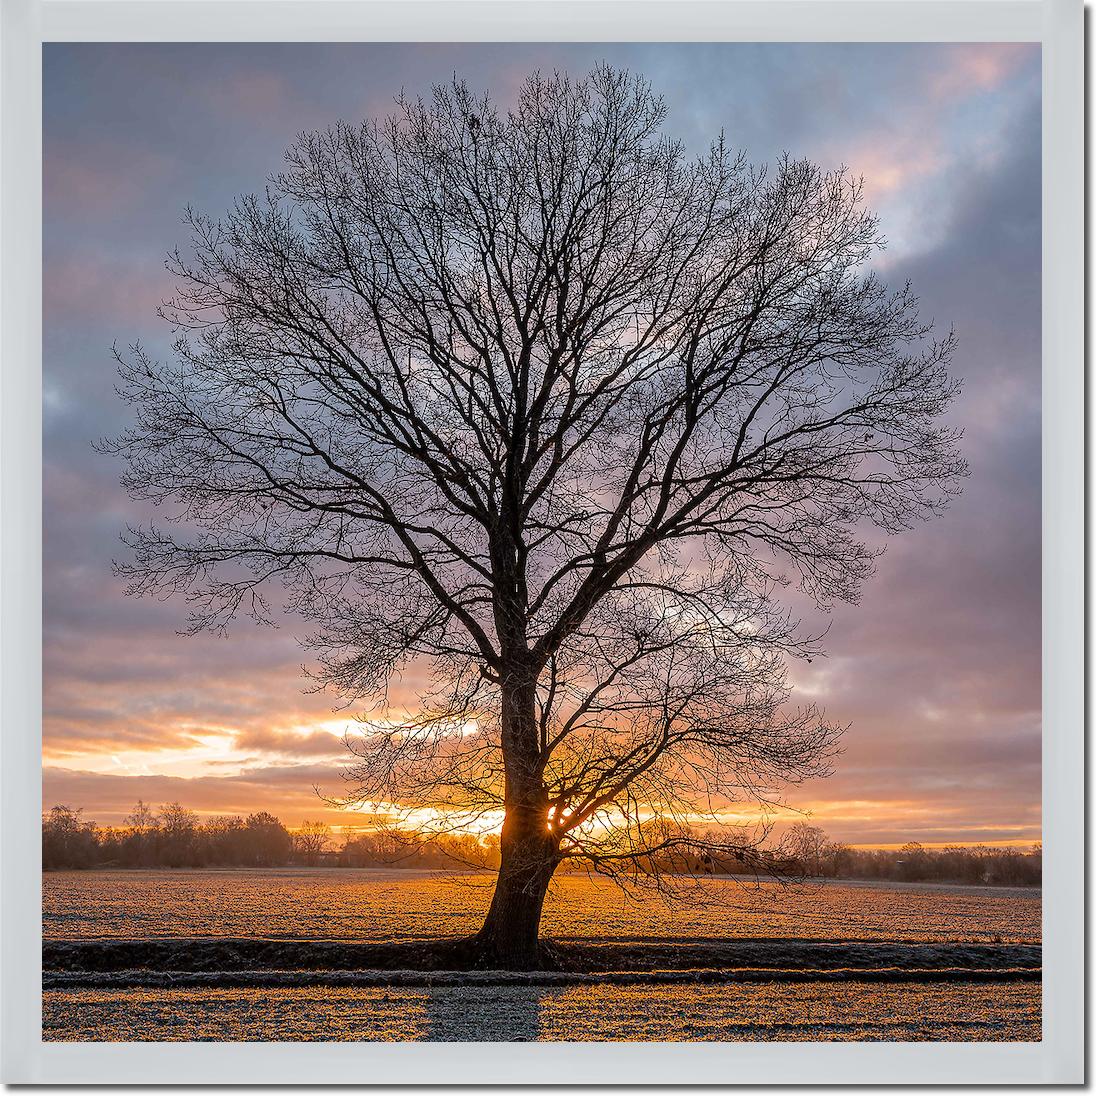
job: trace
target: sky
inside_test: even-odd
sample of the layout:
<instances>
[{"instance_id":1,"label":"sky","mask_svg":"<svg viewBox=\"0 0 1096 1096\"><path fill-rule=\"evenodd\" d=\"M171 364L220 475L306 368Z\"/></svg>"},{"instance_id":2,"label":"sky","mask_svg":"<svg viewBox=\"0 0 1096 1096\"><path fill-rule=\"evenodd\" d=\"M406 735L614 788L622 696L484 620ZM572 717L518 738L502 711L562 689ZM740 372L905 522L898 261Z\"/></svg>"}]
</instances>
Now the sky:
<instances>
[{"instance_id":1,"label":"sky","mask_svg":"<svg viewBox=\"0 0 1096 1096\"><path fill-rule=\"evenodd\" d=\"M960 338L953 369L965 385L951 418L964 428L963 450L973 473L945 516L892 540L859 605L838 607L825 619L827 657L791 667L796 700L817 702L848 729L834 776L790 790L788 798L834 838L853 843L1025 843L1040 840L1040 60L1038 45L1016 44L222 44L79 44L44 46L44 805L67 803L101 824L118 824L139 798L155 804L178 800L203 815L271 810L292 827L306 818L353 824L316 794L339 794L348 714L331 695L310 693L294 628L263 629L243 621L226 637L184 637L185 605L127 598L110 569L124 525L150 517L118 487L119 465L91 444L128 424L128 411L115 394L111 347L139 341L164 354L168 333L155 308L173 290L163 257L186 238L180 217L186 205L216 216L239 194L260 190L296 133L388 113L400 89L417 95L457 74L505 102L533 69L584 73L601 60L642 73L667 100L666 131L700 153L719 132L760 164L787 152L860 174L889 245L875 265L891 284L911 279L925 315Z\"/></svg>"}]
</instances>

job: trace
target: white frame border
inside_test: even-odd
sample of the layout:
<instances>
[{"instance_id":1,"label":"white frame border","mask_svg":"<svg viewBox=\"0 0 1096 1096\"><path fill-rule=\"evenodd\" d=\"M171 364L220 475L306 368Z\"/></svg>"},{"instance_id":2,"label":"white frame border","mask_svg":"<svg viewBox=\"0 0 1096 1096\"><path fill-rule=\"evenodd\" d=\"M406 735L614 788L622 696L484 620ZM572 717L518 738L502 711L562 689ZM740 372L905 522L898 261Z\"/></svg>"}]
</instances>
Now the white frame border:
<instances>
[{"instance_id":1,"label":"white frame border","mask_svg":"<svg viewBox=\"0 0 1096 1096\"><path fill-rule=\"evenodd\" d=\"M1083 1083L1084 1074L1084 624L1083 119L1082 0L621 0L6 0L2 1L2 128L0 142L0 362L0 595L2 842L3 1081L11 1083L220 1083L523 1084L535 1077L537 1084L1012 1083ZM41 42L46 41L165 41L701 41L1042 41L1043 48L1043 615L1044 1007L1042 1044L805 1044L489 1044L386 1044L110 1044L41 1042L40 847L26 835L41 809Z\"/></svg>"}]
</instances>

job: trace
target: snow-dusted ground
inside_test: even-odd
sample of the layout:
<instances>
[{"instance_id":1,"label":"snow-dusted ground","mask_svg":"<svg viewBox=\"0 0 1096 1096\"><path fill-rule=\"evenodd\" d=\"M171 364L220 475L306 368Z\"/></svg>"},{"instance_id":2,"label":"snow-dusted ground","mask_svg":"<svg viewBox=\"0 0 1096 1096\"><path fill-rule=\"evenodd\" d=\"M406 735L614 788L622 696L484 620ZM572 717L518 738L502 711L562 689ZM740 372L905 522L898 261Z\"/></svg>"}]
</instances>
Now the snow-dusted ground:
<instances>
[{"instance_id":1,"label":"snow-dusted ground","mask_svg":"<svg viewBox=\"0 0 1096 1096\"><path fill-rule=\"evenodd\" d=\"M1029 1041L1040 1039L1039 987L1021 983L896 985L853 983L774 985L657 985L500 986L440 985L434 987L162 990L83 990L45 994L44 1037L53 1040L364 1040L509 1041L554 1040L756 1041L933 1040Z\"/></svg>"},{"instance_id":2,"label":"snow-dusted ground","mask_svg":"<svg viewBox=\"0 0 1096 1096\"><path fill-rule=\"evenodd\" d=\"M478 927L494 880L486 874L389 871L61 872L44 877L44 1037L53 1040L557 1040L706 1040L1030 1040L1040 1038L1040 895L1037 890L835 882L791 888L718 879L671 905L654 896L635 898L603 882L567 876L557 882L546 910L545 929L557 942L557 970L532 975L450 971L432 939L461 937Z\"/></svg>"},{"instance_id":3,"label":"snow-dusted ground","mask_svg":"<svg viewBox=\"0 0 1096 1096\"><path fill-rule=\"evenodd\" d=\"M477 928L490 899L495 877L486 873L450 873L360 869L286 869L251 871L134 871L46 873L43 877L44 937L53 938L185 936L282 937L316 939L389 940L469 934ZM1037 942L1041 932L1041 895L1038 889L834 882L785 887L768 881L756 885L727 878L708 880L701 889L685 888L679 903L668 903L649 893L631 897L604 880L565 875L556 880L545 909L544 932L552 937L627 939L761 937L837 939L1004 941Z\"/></svg>"}]
</instances>

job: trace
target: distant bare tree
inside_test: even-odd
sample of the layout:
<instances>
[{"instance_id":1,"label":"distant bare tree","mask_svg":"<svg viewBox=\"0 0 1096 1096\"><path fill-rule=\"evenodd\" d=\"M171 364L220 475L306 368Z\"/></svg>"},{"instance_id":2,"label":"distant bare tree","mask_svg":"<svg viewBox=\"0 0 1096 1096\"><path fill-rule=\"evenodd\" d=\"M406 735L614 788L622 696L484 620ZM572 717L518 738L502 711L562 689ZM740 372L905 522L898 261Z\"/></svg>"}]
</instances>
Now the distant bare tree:
<instances>
[{"instance_id":1,"label":"distant bare tree","mask_svg":"<svg viewBox=\"0 0 1096 1096\"><path fill-rule=\"evenodd\" d=\"M193 866L197 831L197 817L194 811L184 807L178 801L162 805L156 821L155 839L158 854L166 865L171 867Z\"/></svg>"},{"instance_id":2,"label":"distant bare tree","mask_svg":"<svg viewBox=\"0 0 1096 1096\"><path fill-rule=\"evenodd\" d=\"M331 831L329 826L321 821L309 821L305 820L300 827L293 835L293 844L294 850L308 866L315 866L329 849L331 842Z\"/></svg>"},{"instance_id":3,"label":"distant bare tree","mask_svg":"<svg viewBox=\"0 0 1096 1096\"><path fill-rule=\"evenodd\" d=\"M838 730L812 708L786 712L785 658L814 651L775 596L793 580L819 605L856 600L878 552L859 529L895 533L944 506L964 471L954 430L938 421L958 389L946 370L953 339L933 341L908 287L890 291L865 266L882 242L855 178L787 157L765 172L717 142L697 160L661 134L665 107L641 78L603 67L584 78L531 75L507 112L457 81L424 101L401 98L389 119L300 137L263 196L240 198L222 221L191 214L193 249L170 260L181 287L164 312L178 329L171 363L156 362L139 345L120 358L124 397L136 408L136 426L105 446L125 456L130 495L164 507L170 525L130 530L133 558L120 566L133 594L186 594L194 629L222 629L241 611L270 622L283 610L309 619L321 678L350 701L385 700L391 679L412 660L434 667L420 710L404 718L382 710L357 739L348 800L389 814L404 806L446 828L504 811L501 869L489 915L473 945L483 962L522 967L537 962L539 914L551 875L563 860L585 860L598 872L624 872L678 848L684 857L758 855L747 835L713 828L701 843L694 821L734 803L766 801L778 786L828 772ZM272 583L285 589L283 604L267 607Z\"/></svg>"},{"instance_id":4,"label":"distant bare tree","mask_svg":"<svg viewBox=\"0 0 1096 1096\"><path fill-rule=\"evenodd\" d=\"M131 813L123 819L123 825L138 837L143 839L148 838L156 832L159 826L159 820L153 808L139 798Z\"/></svg>"},{"instance_id":5,"label":"distant bare tree","mask_svg":"<svg viewBox=\"0 0 1096 1096\"><path fill-rule=\"evenodd\" d=\"M796 863L800 872L804 875L817 877L823 874L823 860L827 845L827 836L825 831L804 821L798 821L789 828L785 842L785 851Z\"/></svg>"}]
</instances>

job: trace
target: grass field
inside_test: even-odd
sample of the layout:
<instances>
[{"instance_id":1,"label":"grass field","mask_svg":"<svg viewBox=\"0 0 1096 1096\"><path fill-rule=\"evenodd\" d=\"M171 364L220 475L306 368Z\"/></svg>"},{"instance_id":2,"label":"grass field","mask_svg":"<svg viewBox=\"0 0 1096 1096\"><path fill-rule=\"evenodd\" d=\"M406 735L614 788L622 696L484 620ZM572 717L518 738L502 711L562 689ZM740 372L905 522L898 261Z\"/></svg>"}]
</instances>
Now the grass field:
<instances>
[{"instance_id":1,"label":"grass field","mask_svg":"<svg viewBox=\"0 0 1096 1096\"><path fill-rule=\"evenodd\" d=\"M1041 905L1038 890L850 883L748 886L722 878L670 905L655 896L627 896L606 882L566 876L555 885L545 915L545 932L560 943L560 969L527 975L450 971L423 962L423 941L473 932L489 899L491 877L477 874L319 869L313 870L50 873L43 883L45 953L44 1036L53 1040L1009 1040L1040 1038L1039 940Z\"/></svg>"}]
</instances>

